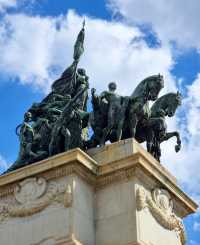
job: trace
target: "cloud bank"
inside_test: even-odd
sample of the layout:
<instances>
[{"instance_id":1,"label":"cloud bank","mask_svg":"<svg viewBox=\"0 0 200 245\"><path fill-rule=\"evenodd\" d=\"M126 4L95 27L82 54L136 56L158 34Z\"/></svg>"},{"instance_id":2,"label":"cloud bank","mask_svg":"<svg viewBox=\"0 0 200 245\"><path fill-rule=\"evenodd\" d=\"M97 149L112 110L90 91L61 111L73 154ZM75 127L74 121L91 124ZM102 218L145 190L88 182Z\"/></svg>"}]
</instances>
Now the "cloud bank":
<instances>
[{"instance_id":1,"label":"cloud bank","mask_svg":"<svg viewBox=\"0 0 200 245\"><path fill-rule=\"evenodd\" d=\"M4 159L2 155L0 155L0 168L1 172L5 171L8 167L9 165L5 159Z\"/></svg>"},{"instance_id":2,"label":"cloud bank","mask_svg":"<svg viewBox=\"0 0 200 245\"><path fill-rule=\"evenodd\" d=\"M17 0L0 0L0 12L4 12L7 8L12 8L17 6Z\"/></svg>"},{"instance_id":3,"label":"cloud bank","mask_svg":"<svg viewBox=\"0 0 200 245\"><path fill-rule=\"evenodd\" d=\"M108 0L108 4L110 9L112 10L114 14L119 13L129 22L141 25L142 24L146 24L152 27L152 28L156 33L158 37L162 42L166 42L175 41L181 47L188 48L193 47L199 49L200 47L199 17L200 7L200 1L196 0L168 0L166 4L165 0L154 1L152 0Z\"/></svg>"},{"instance_id":4,"label":"cloud bank","mask_svg":"<svg viewBox=\"0 0 200 245\"><path fill-rule=\"evenodd\" d=\"M73 47L78 31L80 30L83 17L79 16L74 11L69 11L65 16L51 17L28 16L24 14L6 15L0 27L0 51L1 55L0 68L1 73L12 78L18 78L22 84L30 84L38 88L42 89L46 92L55 78L72 62L72 53ZM170 48L168 46L164 46L157 48L149 48L143 39L143 35L137 27L131 27L118 22L109 22L98 19L94 19L86 17L86 44L85 53L80 64L86 68L90 77L91 85L100 88L105 88L109 82L114 80L118 83L120 92L130 94L138 82L147 76L154 74L162 73L166 78L166 90L174 89L174 82L169 72L173 64Z\"/></svg>"}]
</instances>

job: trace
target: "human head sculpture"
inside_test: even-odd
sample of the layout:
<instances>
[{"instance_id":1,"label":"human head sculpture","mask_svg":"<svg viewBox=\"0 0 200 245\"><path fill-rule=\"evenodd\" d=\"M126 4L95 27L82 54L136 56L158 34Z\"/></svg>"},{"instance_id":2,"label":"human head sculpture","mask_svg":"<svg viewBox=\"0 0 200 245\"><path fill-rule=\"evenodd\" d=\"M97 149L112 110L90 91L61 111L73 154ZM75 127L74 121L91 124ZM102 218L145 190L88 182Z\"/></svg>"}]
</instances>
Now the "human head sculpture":
<instances>
[{"instance_id":1,"label":"human head sculpture","mask_svg":"<svg viewBox=\"0 0 200 245\"><path fill-rule=\"evenodd\" d=\"M24 116L24 122L30 122L32 120L32 116L31 111L30 113L29 111L25 113Z\"/></svg>"},{"instance_id":2,"label":"human head sculpture","mask_svg":"<svg viewBox=\"0 0 200 245\"><path fill-rule=\"evenodd\" d=\"M162 75L158 74L159 75L154 75L147 78L147 88L148 92L147 90L148 98L146 99L154 101L158 98L158 95L162 88L164 88L164 79Z\"/></svg>"},{"instance_id":3,"label":"human head sculpture","mask_svg":"<svg viewBox=\"0 0 200 245\"><path fill-rule=\"evenodd\" d=\"M83 68L78 68L77 73L79 74L77 75L86 76L86 70Z\"/></svg>"},{"instance_id":4,"label":"human head sculpture","mask_svg":"<svg viewBox=\"0 0 200 245\"><path fill-rule=\"evenodd\" d=\"M117 84L115 82L111 82L111 84L110 82L108 86L109 90L110 91L114 92L117 88Z\"/></svg>"}]
</instances>

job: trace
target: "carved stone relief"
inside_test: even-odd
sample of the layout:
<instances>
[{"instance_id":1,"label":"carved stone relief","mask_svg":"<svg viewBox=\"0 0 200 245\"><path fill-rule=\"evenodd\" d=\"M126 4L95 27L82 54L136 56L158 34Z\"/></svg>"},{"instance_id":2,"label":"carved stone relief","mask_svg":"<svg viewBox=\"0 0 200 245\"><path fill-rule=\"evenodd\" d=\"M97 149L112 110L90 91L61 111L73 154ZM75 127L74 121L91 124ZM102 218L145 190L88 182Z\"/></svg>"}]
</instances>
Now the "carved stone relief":
<instances>
[{"instance_id":1,"label":"carved stone relief","mask_svg":"<svg viewBox=\"0 0 200 245\"><path fill-rule=\"evenodd\" d=\"M45 179L43 178L30 178L21 182L16 188L14 192L14 194L16 201L20 204L30 203L39 198L46 192L47 188L47 183Z\"/></svg>"},{"instance_id":2,"label":"carved stone relief","mask_svg":"<svg viewBox=\"0 0 200 245\"><path fill-rule=\"evenodd\" d=\"M174 214L173 209L173 202L169 193L169 192L163 189L161 189L155 188L150 195L143 187L139 187L137 190L136 194L137 208L139 211L145 209L143 208L148 208L151 213L156 220L161 225L166 229L171 230L175 230L178 234L180 238L182 244L185 244L186 240L186 238L184 226L181 219Z\"/></svg>"},{"instance_id":3,"label":"carved stone relief","mask_svg":"<svg viewBox=\"0 0 200 245\"><path fill-rule=\"evenodd\" d=\"M44 178L30 178L20 182L14 192L14 200L11 202L4 202L0 204L0 221L4 221L7 217L23 217L27 216L32 215L41 211L47 207L53 202L62 203L64 207L68 207L72 205L73 195L71 185L67 184L61 184L56 182L52 182L48 183Z\"/></svg>"}]
</instances>

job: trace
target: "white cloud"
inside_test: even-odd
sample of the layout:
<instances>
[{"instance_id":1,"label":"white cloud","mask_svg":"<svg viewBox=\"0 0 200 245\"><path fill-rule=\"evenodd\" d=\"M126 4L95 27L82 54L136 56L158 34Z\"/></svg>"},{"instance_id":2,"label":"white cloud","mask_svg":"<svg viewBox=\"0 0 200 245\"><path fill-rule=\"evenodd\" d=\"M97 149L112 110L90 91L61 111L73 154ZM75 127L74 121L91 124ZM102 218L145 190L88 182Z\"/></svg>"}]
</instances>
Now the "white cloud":
<instances>
[{"instance_id":1,"label":"white cloud","mask_svg":"<svg viewBox=\"0 0 200 245\"><path fill-rule=\"evenodd\" d=\"M5 171L8 167L9 165L5 159L4 159L2 155L0 155L0 172L1 172Z\"/></svg>"},{"instance_id":2,"label":"white cloud","mask_svg":"<svg viewBox=\"0 0 200 245\"><path fill-rule=\"evenodd\" d=\"M200 74L191 85L187 87L187 95L183 101L182 110L182 117L176 117L173 119L174 123L174 128L176 128L180 131L183 141L183 147L180 152L176 154L172 146L168 141L162 146L164 154L163 155L162 161L173 174L175 174L179 181L192 198L200 205L200 193L199 189L200 183L200 175L198 174L200 171L200 140L200 129L199 125L200 119L200 95L199 91L200 85ZM199 217L199 210L198 215Z\"/></svg>"},{"instance_id":3,"label":"white cloud","mask_svg":"<svg viewBox=\"0 0 200 245\"><path fill-rule=\"evenodd\" d=\"M17 76L22 84L31 84L46 91L56 77L51 69L56 67L60 73L72 62L72 49L83 18L70 10L67 15L52 18L35 16L28 16L24 14L6 15L3 22L0 27L0 51L1 55L0 68L0 72L5 75L9 75L12 78ZM135 27L131 27L121 23L104 21L99 19L93 19L88 17L86 20L86 30L85 53L82 58L81 65L85 67L90 77L91 85L102 89L107 87L109 81L116 80L122 93L131 93L138 82L147 76L160 73L165 75L166 80L166 90L175 89L173 78L170 75L169 71L173 64L170 48L166 45L155 49L149 48L142 38L143 34Z\"/></svg>"},{"instance_id":4,"label":"white cloud","mask_svg":"<svg viewBox=\"0 0 200 245\"><path fill-rule=\"evenodd\" d=\"M7 8L16 7L17 5L17 0L0 0L0 12L4 12Z\"/></svg>"},{"instance_id":5,"label":"white cloud","mask_svg":"<svg viewBox=\"0 0 200 245\"><path fill-rule=\"evenodd\" d=\"M23 6L25 10L26 9L27 9L32 6L33 3L34 5L35 0L0 0L0 13L1 13L5 14L7 10L12 8L12 9L14 8L15 9L19 7L19 6Z\"/></svg>"},{"instance_id":6,"label":"white cloud","mask_svg":"<svg viewBox=\"0 0 200 245\"><path fill-rule=\"evenodd\" d=\"M199 122L200 118L200 88L200 74L198 74L197 79L193 82L191 86L188 87L188 97L185 102L186 103L188 104L188 108L187 109L188 113L187 118L188 131L191 136L194 137L195 137L196 142L198 143L198 140L200 136L200 126Z\"/></svg>"},{"instance_id":7,"label":"white cloud","mask_svg":"<svg viewBox=\"0 0 200 245\"><path fill-rule=\"evenodd\" d=\"M160 39L165 42L172 41L176 41L180 46L187 47L191 47L200 48L200 37L199 26L200 22L199 20L200 4L200 0L168 0L167 2L164 0L155 1L153 0L108 0L110 7L114 13L119 12L127 20L139 24L146 24L150 25L157 34Z\"/></svg>"},{"instance_id":8,"label":"white cloud","mask_svg":"<svg viewBox=\"0 0 200 245\"><path fill-rule=\"evenodd\" d=\"M52 58L48 56L52 54L47 51L51 49L51 45L52 41L55 31L53 27L55 24L52 19L44 19L42 22L40 17L29 17L22 14L16 15L9 15L5 16L3 24L1 25L0 34L0 48L1 54L0 69L2 73L10 76L11 78L18 77L23 84L28 83L34 83L35 86L43 86L46 84L40 84L43 83L48 82L49 75L48 72L49 62Z\"/></svg>"}]
</instances>

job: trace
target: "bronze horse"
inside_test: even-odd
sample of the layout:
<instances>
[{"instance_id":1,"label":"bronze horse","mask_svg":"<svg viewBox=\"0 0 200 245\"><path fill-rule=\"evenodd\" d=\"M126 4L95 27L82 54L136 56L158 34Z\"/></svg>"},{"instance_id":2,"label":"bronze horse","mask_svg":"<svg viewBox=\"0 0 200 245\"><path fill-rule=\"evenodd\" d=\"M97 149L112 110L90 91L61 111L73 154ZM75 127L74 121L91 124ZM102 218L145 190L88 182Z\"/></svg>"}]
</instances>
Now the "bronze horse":
<instances>
[{"instance_id":1,"label":"bronze horse","mask_svg":"<svg viewBox=\"0 0 200 245\"><path fill-rule=\"evenodd\" d=\"M147 121L149 119L150 115L149 101L155 101L157 98L160 91L164 86L163 76L159 75L150 76L145 79L138 85L134 91L131 96L127 96L125 97L121 96L117 99L121 101L121 107L115 114L114 122L110 131L105 140L105 141L109 140L113 142L132 137L135 137L136 133L136 129L139 122ZM86 144L86 148L95 147L101 144L104 130L107 128L109 105L104 102L101 98L101 96L97 96L94 89L92 89L92 99L93 111L90 116L90 124L92 128L94 133L91 138ZM119 135L119 125L120 125L122 133Z\"/></svg>"},{"instance_id":2,"label":"bronze horse","mask_svg":"<svg viewBox=\"0 0 200 245\"><path fill-rule=\"evenodd\" d=\"M151 153L159 162L160 160L161 153L160 144L163 142L173 137L177 137L177 143L175 147L175 151L177 152L180 150L181 146L181 141L179 133L177 131L171 132L167 132L167 126L165 120L166 116L170 117L174 116L175 113L177 109L181 104L182 98L181 99L181 95L178 91L177 93L169 93L162 96L157 100L156 101L151 108L151 114L150 118L146 124L146 125L139 124L137 128L136 136L136 140L141 143L145 141L147 142L147 151Z\"/></svg>"}]
</instances>

